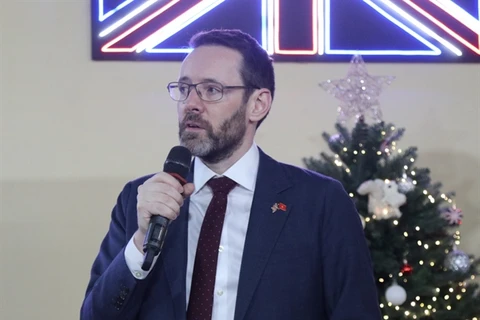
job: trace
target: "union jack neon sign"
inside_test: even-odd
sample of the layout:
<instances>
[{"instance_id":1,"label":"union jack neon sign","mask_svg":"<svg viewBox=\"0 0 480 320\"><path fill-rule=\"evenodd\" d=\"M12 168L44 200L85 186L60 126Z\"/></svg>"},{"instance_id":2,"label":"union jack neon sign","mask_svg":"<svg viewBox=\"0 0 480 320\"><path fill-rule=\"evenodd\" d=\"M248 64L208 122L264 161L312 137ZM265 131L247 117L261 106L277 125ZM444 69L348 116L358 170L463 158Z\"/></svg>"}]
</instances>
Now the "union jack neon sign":
<instances>
[{"instance_id":1,"label":"union jack neon sign","mask_svg":"<svg viewBox=\"0 0 480 320\"><path fill-rule=\"evenodd\" d=\"M354 53L372 57L373 61L480 62L480 0L321 0L92 0L92 57L96 60L181 60L190 50L187 46L188 39L197 31L215 28L237 28L249 33L257 39L276 61L348 61Z\"/></svg>"}]
</instances>

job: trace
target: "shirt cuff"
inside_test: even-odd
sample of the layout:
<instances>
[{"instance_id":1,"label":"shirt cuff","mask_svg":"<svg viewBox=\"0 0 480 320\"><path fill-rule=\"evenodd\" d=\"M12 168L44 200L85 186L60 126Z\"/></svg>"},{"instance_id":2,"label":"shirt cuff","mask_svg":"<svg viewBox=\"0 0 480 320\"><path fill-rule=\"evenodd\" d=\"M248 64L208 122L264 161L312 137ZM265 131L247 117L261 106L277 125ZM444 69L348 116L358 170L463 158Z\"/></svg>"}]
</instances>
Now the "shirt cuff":
<instances>
[{"instance_id":1,"label":"shirt cuff","mask_svg":"<svg viewBox=\"0 0 480 320\"><path fill-rule=\"evenodd\" d=\"M134 242L133 236L128 243L125 249L124 253L127 266L135 278L141 280L145 279L148 276L149 272L142 269L142 265L144 261L144 257L143 253L139 251ZM152 270L154 266L159 255L154 258L152 265L152 268L149 269Z\"/></svg>"}]
</instances>

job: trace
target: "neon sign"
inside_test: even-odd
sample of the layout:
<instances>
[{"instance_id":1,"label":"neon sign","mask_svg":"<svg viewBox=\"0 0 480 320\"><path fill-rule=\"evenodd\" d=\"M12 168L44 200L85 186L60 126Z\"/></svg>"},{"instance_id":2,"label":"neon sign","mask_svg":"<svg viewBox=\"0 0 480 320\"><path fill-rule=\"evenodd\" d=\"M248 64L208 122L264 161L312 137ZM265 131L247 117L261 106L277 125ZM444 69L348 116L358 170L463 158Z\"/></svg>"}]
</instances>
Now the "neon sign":
<instances>
[{"instance_id":1,"label":"neon sign","mask_svg":"<svg viewBox=\"0 0 480 320\"><path fill-rule=\"evenodd\" d=\"M343 1L325 0L304 0L300 1L284 0L92 0L92 56L94 60L182 60L190 50L187 46L189 38L197 31L215 28L235 28L243 30L254 36L276 61L302 61L309 62L332 61L349 61L354 53L372 57L370 61L403 62L480 62L480 0L368 0Z\"/></svg>"}]
</instances>

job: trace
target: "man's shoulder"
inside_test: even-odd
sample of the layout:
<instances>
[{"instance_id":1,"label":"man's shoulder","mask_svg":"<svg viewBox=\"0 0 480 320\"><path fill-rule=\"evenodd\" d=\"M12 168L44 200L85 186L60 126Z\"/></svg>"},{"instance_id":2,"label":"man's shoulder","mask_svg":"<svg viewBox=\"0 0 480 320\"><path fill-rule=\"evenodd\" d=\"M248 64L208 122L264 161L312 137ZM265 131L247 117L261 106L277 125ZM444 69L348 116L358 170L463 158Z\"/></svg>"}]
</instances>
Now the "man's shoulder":
<instances>
[{"instance_id":1,"label":"man's shoulder","mask_svg":"<svg viewBox=\"0 0 480 320\"><path fill-rule=\"evenodd\" d=\"M295 165L287 163L282 162L278 162L281 167L283 168L286 173L291 179L313 184L318 185L327 186L325 185L338 184L339 181L331 177L321 173Z\"/></svg>"}]
</instances>

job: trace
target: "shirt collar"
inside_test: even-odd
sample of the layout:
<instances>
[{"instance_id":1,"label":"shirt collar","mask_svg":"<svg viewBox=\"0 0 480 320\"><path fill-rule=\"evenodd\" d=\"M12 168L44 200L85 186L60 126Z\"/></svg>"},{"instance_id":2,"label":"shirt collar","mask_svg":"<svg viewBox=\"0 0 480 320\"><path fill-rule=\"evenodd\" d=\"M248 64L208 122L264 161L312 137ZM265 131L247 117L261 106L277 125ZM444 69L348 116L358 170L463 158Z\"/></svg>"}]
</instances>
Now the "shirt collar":
<instances>
[{"instance_id":1,"label":"shirt collar","mask_svg":"<svg viewBox=\"0 0 480 320\"><path fill-rule=\"evenodd\" d=\"M231 179L241 186L250 191L254 191L258 169L259 159L259 151L257 146L254 142L249 150L222 175ZM203 187L212 177L219 176L204 164L200 159L196 157L194 163L194 181L195 189L194 194L200 191Z\"/></svg>"}]
</instances>

